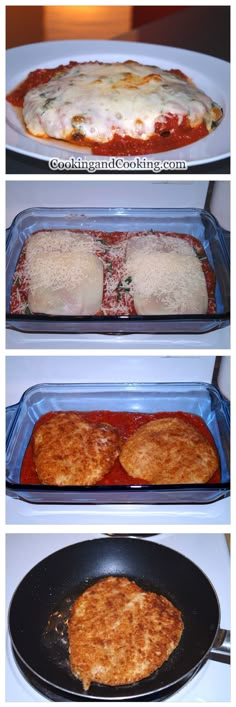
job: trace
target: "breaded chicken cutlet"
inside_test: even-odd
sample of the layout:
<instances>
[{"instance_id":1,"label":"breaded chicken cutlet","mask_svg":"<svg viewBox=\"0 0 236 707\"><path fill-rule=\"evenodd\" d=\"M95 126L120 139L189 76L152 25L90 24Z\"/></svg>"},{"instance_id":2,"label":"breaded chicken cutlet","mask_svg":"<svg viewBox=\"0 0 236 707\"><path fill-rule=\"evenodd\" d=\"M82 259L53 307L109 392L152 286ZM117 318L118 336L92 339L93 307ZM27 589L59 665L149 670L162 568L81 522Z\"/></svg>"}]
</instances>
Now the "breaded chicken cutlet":
<instances>
[{"instance_id":1,"label":"breaded chicken cutlet","mask_svg":"<svg viewBox=\"0 0 236 707\"><path fill-rule=\"evenodd\" d=\"M149 676L166 661L179 643L184 627L180 611L165 597L149 591L145 591L134 582L125 577L109 576L97 582L83 593L74 603L68 627L70 665L73 674L82 681L84 690L88 690L92 681L112 686L130 684Z\"/></svg>"},{"instance_id":2,"label":"breaded chicken cutlet","mask_svg":"<svg viewBox=\"0 0 236 707\"><path fill-rule=\"evenodd\" d=\"M215 448L197 428L189 422L176 417L164 417L152 421L142 426L127 439L122 448L120 455L120 462L128 474L132 477L140 477L152 484L179 484L206 483L213 475L219 466L219 459Z\"/></svg>"},{"instance_id":3,"label":"breaded chicken cutlet","mask_svg":"<svg viewBox=\"0 0 236 707\"><path fill-rule=\"evenodd\" d=\"M33 452L36 471L41 483L52 485L87 485L96 484L110 470L119 454L121 443L121 437L117 429L108 424L87 422L80 414L68 411L55 413L34 430L33 437Z\"/></svg>"}]
</instances>

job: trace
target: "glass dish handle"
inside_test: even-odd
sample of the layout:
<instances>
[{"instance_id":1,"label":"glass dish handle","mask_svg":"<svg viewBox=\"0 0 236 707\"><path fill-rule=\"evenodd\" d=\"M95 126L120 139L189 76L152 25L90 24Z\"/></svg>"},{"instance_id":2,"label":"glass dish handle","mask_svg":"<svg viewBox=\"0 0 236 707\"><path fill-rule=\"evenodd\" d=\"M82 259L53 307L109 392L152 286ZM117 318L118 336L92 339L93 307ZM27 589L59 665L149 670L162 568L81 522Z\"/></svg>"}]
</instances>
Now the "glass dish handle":
<instances>
[{"instance_id":1,"label":"glass dish handle","mask_svg":"<svg viewBox=\"0 0 236 707\"><path fill-rule=\"evenodd\" d=\"M13 404L15 405L8 406L6 410L6 435L7 437L11 429L16 413L18 409L18 404Z\"/></svg>"},{"instance_id":2,"label":"glass dish handle","mask_svg":"<svg viewBox=\"0 0 236 707\"><path fill-rule=\"evenodd\" d=\"M223 404L225 413L225 415L229 424L230 424L230 402L221 392Z\"/></svg>"},{"instance_id":3,"label":"glass dish handle","mask_svg":"<svg viewBox=\"0 0 236 707\"><path fill-rule=\"evenodd\" d=\"M224 240L224 244L227 252L228 260L229 262L230 258L230 232L227 230L223 228L222 227L222 232Z\"/></svg>"}]
</instances>

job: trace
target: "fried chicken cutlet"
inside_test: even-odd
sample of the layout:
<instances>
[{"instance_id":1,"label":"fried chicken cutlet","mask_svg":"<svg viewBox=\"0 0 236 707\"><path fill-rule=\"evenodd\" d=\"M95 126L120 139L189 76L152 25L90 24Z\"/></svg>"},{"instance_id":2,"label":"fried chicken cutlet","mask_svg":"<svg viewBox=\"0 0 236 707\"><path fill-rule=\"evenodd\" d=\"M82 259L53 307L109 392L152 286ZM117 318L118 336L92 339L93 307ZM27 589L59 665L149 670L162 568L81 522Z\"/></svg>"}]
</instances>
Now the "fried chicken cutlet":
<instances>
[{"instance_id":1,"label":"fried chicken cutlet","mask_svg":"<svg viewBox=\"0 0 236 707\"><path fill-rule=\"evenodd\" d=\"M140 680L150 675L166 661L179 643L184 627L180 611L165 597L149 591L145 591L134 582L125 577L109 576L97 582L75 600L68 626L70 664L73 674L82 681L84 690L88 690L92 681L112 686L129 684Z\"/></svg>"},{"instance_id":2,"label":"fried chicken cutlet","mask_svg":"<svg viewBox=\"0 0 236 707\"><path fill-rule=\"evenodd\" d=\"M117 429L109 424L88 422L78 412L56 412L48 419L35 428L33 435L33 454L37 474L41 483L51 485L89 485L96 484L109 471L118 455L121 447L121 436Z\"/></svg>"},{"instance_id":3,"label":"fried chicken cutlet","mask_svg":"<svg viewBox=\"0 0 236 707\"><path fill-rule=\"evenodd\" d=\"M119 457L122 465L128 474L133 477L140 477L150 484L177 484L206 483L213 475L219 466L219 461L217 453L214 447L202 433L191 423L176 417L163 417L152 421L142 426L127 439L123 446Z\"/></svg>"}]
</instances>

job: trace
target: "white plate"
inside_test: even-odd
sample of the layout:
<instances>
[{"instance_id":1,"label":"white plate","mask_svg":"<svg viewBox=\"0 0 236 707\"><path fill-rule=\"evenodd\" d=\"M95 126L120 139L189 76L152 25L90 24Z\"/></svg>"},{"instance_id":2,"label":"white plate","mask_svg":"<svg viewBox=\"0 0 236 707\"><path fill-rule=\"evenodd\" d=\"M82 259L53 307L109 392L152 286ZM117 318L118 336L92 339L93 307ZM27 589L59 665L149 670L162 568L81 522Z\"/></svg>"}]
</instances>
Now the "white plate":
<instances>
[{"instance_id":1,"label":"white plate","mask_svg":"<svg viewBox=\"0 0 236 707\"><path fill-rule=\"evenodd\" d=\"M109 41L78 40L37 43L14 48L7 51L7 71L6 88L8 92L24 79L30 71L39 68L51 67L67 63L71 60L84 61L93 61L98 60L106 62L123 61L130 59L146 64L156 65L165 69L178 68L191 77L198 86L223 108L224 117L217 129L204 138L190 145L170 151L148 156L160 159L178 159L185 160L190 165L197 165L211 162L228 157L230 153L230 77L229 64L214 57L181 49L164 46L141 43ZM61 141L55 147L55 141L45 140L32 137L26 133L17 113L11 105L7 102L6 119L7 124L6 133L6 147L18 153L47 161L54 156L64 160L69 158L73 155L77 157L85 156L86 152L75 146L65 145ZM105 157L93 156L89 154L89 158L97 162ZM124 159L132 160L132 156Z\"/></svg>"}]
</instances>

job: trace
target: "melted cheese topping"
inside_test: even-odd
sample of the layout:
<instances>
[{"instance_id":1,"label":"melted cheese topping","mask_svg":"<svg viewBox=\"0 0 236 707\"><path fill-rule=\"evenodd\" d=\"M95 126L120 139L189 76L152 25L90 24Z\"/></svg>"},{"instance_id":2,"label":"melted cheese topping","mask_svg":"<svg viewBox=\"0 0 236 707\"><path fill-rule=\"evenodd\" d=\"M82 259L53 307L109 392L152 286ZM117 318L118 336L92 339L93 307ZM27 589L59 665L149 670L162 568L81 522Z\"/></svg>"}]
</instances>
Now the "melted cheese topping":
<instances>
[{"instance_id":1,"label":"melted cheese topping","mask_svg":"<svg viewBox=\"0 0 236 707\"><path fill-rule=\"evenodd\" d=\"M28 304L31 312L55 315L93 315L100 309L103 295L103 263L93 252L93 239L88 236L80 236L69 231L43 231L35 234L28 240L26 249L25 272L29 282Z\"/></svg>"},{"instance_id":2,"label":"melted cheese topping","mask_svg":"<svg viewBox=\"0 0 236 707\"><path fill-rule=\"evenodd\" d=\"M222 112L211 99L200 90L188 79L154 66L146 66L133 61L129 61L122 63L102 64L95 62L79 64L71 68L66 72L53 78L48 82L30 90L25 96L23 110L23 117L29 132L38 137L51 137L68 140L81 137L98 142L107 142L116 134L145 140L159 130L165 130L166 119L171 115L178 116L178 125L187 115L190 127L195 127L204 122L210 132L214 120L221 116Z\"/></svg>"},{"instance_id":3,"label":"melted cheese topping","mask_svg":"<svg viewBox=\"0 0 236 707\"><path fill-rule=\"evenodd\" d=\"M132 290L136 313L143 315L202 314L207 313L208 299L205 277L199 261L194 252L193 248L184 240L171 238L165 239L156 239L152 236L132 238L127 247L126 266L127 273L132 279Z\"/></svg>"}]
</instances>

